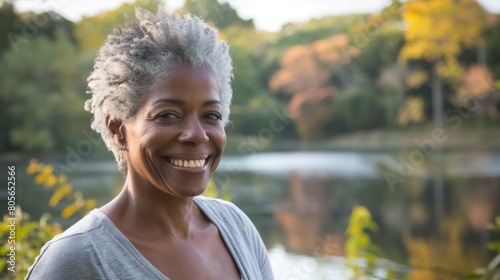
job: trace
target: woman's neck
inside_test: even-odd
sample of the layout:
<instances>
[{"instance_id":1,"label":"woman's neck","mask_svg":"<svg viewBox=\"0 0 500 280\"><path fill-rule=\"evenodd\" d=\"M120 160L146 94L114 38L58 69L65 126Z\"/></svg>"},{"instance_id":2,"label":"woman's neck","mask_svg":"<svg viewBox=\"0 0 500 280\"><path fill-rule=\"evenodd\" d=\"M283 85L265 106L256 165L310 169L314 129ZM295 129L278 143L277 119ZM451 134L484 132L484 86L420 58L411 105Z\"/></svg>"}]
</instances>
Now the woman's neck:
<instances>
[{"instance_id":1,"label":"woman's neck","mask_svg":"<svg viewBox=\"0 0 500 280\"><path fill-rule=\"evenodd\" d=\"M122 190L117 197L99 209L127 236L145 238L147 234L149 239L154 239L167 236L185 239L189 238L193 230L203 222L206 222L201 212L194 202L192 197L178 197L172 196L162 191L143 180L135 180L128 175Z\"/></svg>"}]
</instances>

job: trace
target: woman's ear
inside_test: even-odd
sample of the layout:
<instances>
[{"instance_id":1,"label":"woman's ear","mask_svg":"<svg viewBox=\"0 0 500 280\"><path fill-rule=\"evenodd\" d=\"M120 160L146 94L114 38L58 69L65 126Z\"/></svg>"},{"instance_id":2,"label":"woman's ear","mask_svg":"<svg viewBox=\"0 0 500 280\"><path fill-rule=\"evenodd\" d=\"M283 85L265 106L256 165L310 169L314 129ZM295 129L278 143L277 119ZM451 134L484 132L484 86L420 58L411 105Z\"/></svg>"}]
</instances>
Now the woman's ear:
<instances>
[{"instance_id":1,"label":"woman's ear","mask_svg":"<svg viewBox=\"0 0 500 280\"><path fill-rule=\"evenodd\" d=\"M107 128L113 137L113 140L117 146L118 147L124 146L125 144L125 128L121 120L114 120L107 116L105 122L106 120L106 124Z\"/></svg>"}]
</instances>

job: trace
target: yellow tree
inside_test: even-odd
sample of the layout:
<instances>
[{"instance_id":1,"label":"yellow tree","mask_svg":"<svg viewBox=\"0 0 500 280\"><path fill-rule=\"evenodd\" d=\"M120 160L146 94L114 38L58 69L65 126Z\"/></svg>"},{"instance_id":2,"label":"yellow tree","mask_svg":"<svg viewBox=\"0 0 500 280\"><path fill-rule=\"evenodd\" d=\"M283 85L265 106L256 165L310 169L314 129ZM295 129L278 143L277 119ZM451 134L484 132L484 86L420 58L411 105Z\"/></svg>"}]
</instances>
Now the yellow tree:
<instances>
[{"instance_id":1,"label":"yellow tree","mask_svg":"<svg viewBox=\"0 0 500 280\"><path fill-rule=\"evenodd\" d=\"M486 11L474 0L410 0L405 3L403 14L403 18L405 25L405 44L400 53L400 57L403 61L423 59L433 64L432 76L433 114L434 122L437 127L442 127L443 105L443 99L442 78L454 87L459 85L464 72L457 58L463 48L472 48L481 47L484 43L482 32L486 25Z\"/></svg>"}]
</instances>

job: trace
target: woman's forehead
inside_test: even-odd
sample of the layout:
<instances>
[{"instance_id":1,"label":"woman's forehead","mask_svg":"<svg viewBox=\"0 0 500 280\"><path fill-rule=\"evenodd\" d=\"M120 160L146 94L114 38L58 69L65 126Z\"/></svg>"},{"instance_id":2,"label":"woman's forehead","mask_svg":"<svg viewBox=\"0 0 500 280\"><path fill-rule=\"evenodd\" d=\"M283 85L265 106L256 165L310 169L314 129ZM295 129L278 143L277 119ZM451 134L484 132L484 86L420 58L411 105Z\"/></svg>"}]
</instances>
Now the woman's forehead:
<instances>
[{"instance_id":1,"label":"woman's forehead","mask_svg":"<svg viewBox=\"0 0 500 280\"><path fill-rule=\"evenodd\" d=\"M150 89L154 91L154 90L159 88L168 86L173 87L182 87L207 83L210 83L211 86L216 87L217 85L217 80L215 75L212 70L206 67L202 66L193 66L189 64L180 64L170 69L166 70L162 73L158 74L156 78L151 85Z\"/></svg>"},{"instance_id":2,"label":"woman's forehead","mask_svg":"<svg viewBox=\"0 0 500 280\"><path fill-rule=\"evenodd\" d=\"M158 77L151 86L148 98L149 102L157 102L154 100L167 99L173 99L184 100L185 98L198 99L203 100L204 102L208 100L220 102L220 95L218 91L217 83L214 75L212 71L204 67L193 67L190 65L179 65L163 75Z\"/></svg>"}]
</instances>

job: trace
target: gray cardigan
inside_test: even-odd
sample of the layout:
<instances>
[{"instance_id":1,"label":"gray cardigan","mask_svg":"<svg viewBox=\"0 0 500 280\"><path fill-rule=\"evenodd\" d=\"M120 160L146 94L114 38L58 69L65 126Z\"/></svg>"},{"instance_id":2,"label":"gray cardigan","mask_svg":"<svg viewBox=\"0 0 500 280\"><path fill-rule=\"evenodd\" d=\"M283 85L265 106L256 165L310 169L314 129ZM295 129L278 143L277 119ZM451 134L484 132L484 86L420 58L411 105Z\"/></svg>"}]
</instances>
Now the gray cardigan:
<instances>
[{"instance_id":1,"label":"gray cardigan","mask_svg":"<svg viewBox=\"0 0 500 280\"><path fill-rule=\"evenodd\" d=\"M168 279L146 259L105 215L96 208L74 225L44 245L39 255L29 270L25 279L48 279L52 280L65 279L83 280L92 279ZM272 271L265 247L256 229L248 217L232 203L216 199L199 196L194 198L195 202L206 216L216 225L240 272L243 280L265 280L274 279Z\"/></svg>"}]
</instances>

